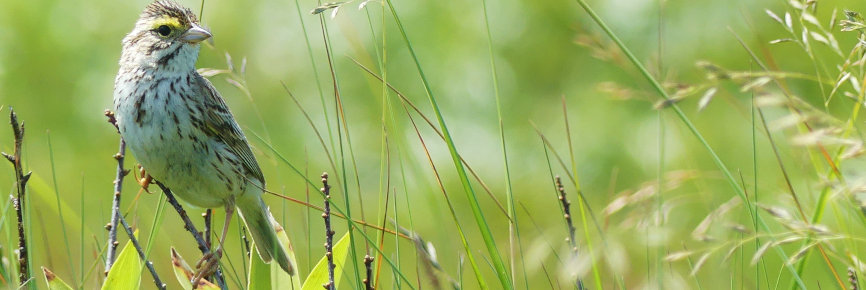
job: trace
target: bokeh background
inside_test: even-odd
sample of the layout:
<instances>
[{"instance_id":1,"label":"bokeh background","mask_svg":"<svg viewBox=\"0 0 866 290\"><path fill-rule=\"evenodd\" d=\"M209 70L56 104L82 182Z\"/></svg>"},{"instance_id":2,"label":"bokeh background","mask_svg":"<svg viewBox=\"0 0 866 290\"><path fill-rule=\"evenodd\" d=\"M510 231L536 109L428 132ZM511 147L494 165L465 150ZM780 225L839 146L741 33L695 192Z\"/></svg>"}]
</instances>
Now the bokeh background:
<instances>
[{"instance_id":1,"label":"bokeh background","mask_svg":"<svg viewBox=\"0 0 866 290\"><path fill-rule=\"evenodd\" d=\"M687 261L661 262L668 254L686 249L703 250L720 245L719 241L696 241L690 233L708 214L736 196L708 154L669 109L654 109L658 96L575 1L488 1L490 51L482 1L394 1L394 6L413 45L459 151L504 205L506 185L490 54L495 60L522 254L510 256L507 218L475 181L474 186L505 261L516 259L519 288L572 288L570 275L575 271L592 279L585 262L570 262L565 239L567 235L550 174L567 175L551 153L549 160L533 123L572 170L562 105L565 101L577 177L605 238L593 227L588 238L578 218L578 240L584 253L587 239L594 242L605 287L642 287L765 288L779 276L784 288L792 280L779 257L769 253L762 270L749 263L756 248L753 241L729 259L722 259L730 244L708 260L693 278ZM33 265L51 268L66 281L92 289L101 281L99 256L106 239L118 136L102 114L110 106L121 41L149 1L0 0L0 115L6 116L12 106L26 125L25 164L35 174L30 189ZM356 216L381 225L386 193L390 191L388 216L435 245L443 270L469 290L477 286L446 203L415 132L395 94L389 92L388 162L383 163L382 84L359 68L354 59L379 73L384 47L387 79L430 118L434 115L414 63L393 19L381 1L371 1L359 11L359 0L343 5L335 16L324 12L350 140L344 140L349 202ZM267 147L266 142L315 182L322 171L333 171L315 133L282 84L299 100L341 164L340 147L331 148L327 132L337 139L333 89L319 15L309 13L320 4L313 1L210 1L204 2L203 22L214 34L215 46L202 48L197 67L226 69L228 53L237 72L245 62L243 79L251 97L219 75L211 78L249 137L271 190L321 205L314 191ZM768 45L771 40L789 37L784 27L765 14L767 8L781 15L794 9L784 1L676 1L612 0L589 2L634 53L672 92L683 86L706 83L706 70L694 65L702 59L732 70L759 70L735 36L779 69L815 75L816 65L795 43ZM717 95L699 112L699 95L686 98L679 104L723 161L753 189L757 180L762 202L794 211L781 170L761 126L752 142L751 93L741 93L738 82L720 83ZM445 143L414 114L474 254L479 259L485 279L497 289L495 277ZM323 254L324 230L318 213L274 197L265 198L292 238L303 276ZM812 168L810 149L789 144L797 130L774 131L779 151L809 216L813 211L825 172ZM200 255L174 212L166 211L153 245L152 259L165 280L172 281L168 248L174 246L191 262ZM609 216L602 210L625 190L641 190L659 179L660 172L678 172L678 185ZM158 190L133 200L138 188L127 178L122 207L137 226L149 232L158 201ZM789 84L795 95L844 121L855 104L843 96L823 107L822 90L814 81L792 80ZM389 237L384 250L400 262L405 274L430 286L411 243ZM829 227L854 236L863 231L862 219L845 197L835 197ZM751 224L742 203L714 224L712 232L723 241L746 240L750 233L740 235L724 229L725 224ZM8 200L1 203L4 211L0 239L5 262L14 261L14 225ZM842 17L841 9L864 10L862 1L819 2L816 15L822 24ZM828 267L812 254L805 277L808 286L835 285ZM843 275L862 243L850 239L833 250L832 264ZM815 44L820 66L834 69L843 59ZM840 33L837 26L832 30L846 55L856 42L856 33ZM234 226L227 253L240 262L241 250ZM3 167L0 182L14 193L14 175L10 165ZM12 141L9 126L0 126L0 148L10 152ZM861 162L853 158L843 170L852 181L857 179ZM396 288L392 274L384 268L380 289ZM785 117L787 110L767 110L768 122ZM200 12L201 1L180 0L181 4ZM657 200L666 219L653 223ZM574 212L578 201L573 185L568 186ZM346 193L338 186L337 202L344 206ZM345 222L337 221L338 236L346 230ZM142 287L153 287L145 274ZM319 90L324 93L326 119ZM796 245L783 249L793 255ZM786 231L777 222L771 228Z\"/></svg>"}]
</instances>

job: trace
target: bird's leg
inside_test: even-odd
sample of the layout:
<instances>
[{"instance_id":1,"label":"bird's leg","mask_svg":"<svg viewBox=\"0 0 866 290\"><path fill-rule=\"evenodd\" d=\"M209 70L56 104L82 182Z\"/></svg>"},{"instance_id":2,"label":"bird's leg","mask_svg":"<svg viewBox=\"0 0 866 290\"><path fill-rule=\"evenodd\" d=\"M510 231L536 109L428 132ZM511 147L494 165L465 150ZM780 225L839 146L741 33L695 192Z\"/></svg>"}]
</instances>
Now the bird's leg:
<instances>
[{"instance_id":1,"label":"bird's leg","mask_svg":"<svg viewBox=\"0 0 866 290\"><path fill-rule=\"evenodd\" d=\"M212 275L217 270L223 249L223 244L228 231L230 222L235 209L234 202L228 202L225 208L226 217L222 233L216 250L206 253L196 264L197 271L191 280L193 287L196 287L202 278Z\"/></svg>"},{"instance_id":2,"label":"bird's leg","mask_svg":"<svg viewBox=\"0 0 866 290\"><path fill-rule=\"evenodd\" d=\"M142 190L143 191L147 192L148 194L152 193L148 190L149 185L153 183L153 178L148 174L147 173L144 167L142 167L139 163L138 168L140 169L139 173L141 177L136 179L139 184L141 188L141 190L137 193L140 194Z\"/></svg>"}]
</instances>

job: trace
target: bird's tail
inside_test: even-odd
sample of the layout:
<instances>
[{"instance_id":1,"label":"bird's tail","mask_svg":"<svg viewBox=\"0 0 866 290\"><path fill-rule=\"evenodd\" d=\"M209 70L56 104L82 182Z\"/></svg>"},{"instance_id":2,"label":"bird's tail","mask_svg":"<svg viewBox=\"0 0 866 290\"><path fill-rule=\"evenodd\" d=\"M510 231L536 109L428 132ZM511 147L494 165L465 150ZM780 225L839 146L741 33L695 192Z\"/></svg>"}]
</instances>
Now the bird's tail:
<instances>
[{"instance_id":1,"label":"bird's tail","mask_svg":"<svg viewBox=\"0 0 866 290\"><path fill-rule=\"evenodd\" d=\"M252 237L260 256L263 261L269 262L274 258L284 271L293 276L293 268L285 251L278 240L275 229L271 221L272 217L261 197L257 195L240 195L236 201L236 205L240 212L240 215Z\"/></svg>"}]
</instances>

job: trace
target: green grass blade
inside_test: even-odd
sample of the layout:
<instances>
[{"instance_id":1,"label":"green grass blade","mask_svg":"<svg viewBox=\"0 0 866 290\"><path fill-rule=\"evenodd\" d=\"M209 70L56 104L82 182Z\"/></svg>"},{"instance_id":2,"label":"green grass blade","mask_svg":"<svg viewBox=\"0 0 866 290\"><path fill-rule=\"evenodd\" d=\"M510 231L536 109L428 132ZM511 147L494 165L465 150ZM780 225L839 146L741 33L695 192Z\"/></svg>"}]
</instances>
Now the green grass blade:
<instances>
[{"instance_id":1,"label":"green grass blade","mask_svg":"<svg viewBox=\"0 0 866 290\"><path fill-rule=\"evenodd\" d=\"M60 221L61 230L68 258L68 265L73 277L73 283L77 285L75 267L73 267L72 262L71 245L70 245L67 233L66 224L63 220L63 213L61 203L59 185L57 181L56 168L54 158L54 152L51 140L50 133L46 134L48 144L50 165L52 178L54 189L56 204L58 211L57 215ZM47 278L48 273L50 273L49 269L43 268L43 271ZM83 253L80 253L80 259L83 259Z\"/></svg>"},{"instance_id":2,"label":"green grass blade","mask_svg":"<svg viewBox=\"0 0 866 290\"><path fill-rule=\"evenodd\" d=\"M350 199L348 187L348 178L345 151L345 147L348 147L350 156L355 173L355 176L358 188L359 200L361 200L360 195L360 181L348 126L343 108L342 95L336 69L332 58L333 50L329 36L329 31L324 16L320 14L319 17L329 67L333 83L334 95L335 102L337 139L339 147L340 159L340 167L342 179L339 181L343 189L345 208L345 215L347 220L351 221L353 217L351 213ZM350 241L352 245L350 249L352 261L359 261L355 247L354 224L350 222L348 233ZM351 263L357 287L361 285L360 271L356 262ZM346 135L346 146L344 146L343 134Z\"/></svg>"},{"instance_id":3,"label":"green grass blade","mask_svg":"<svg viewBox=\"0 0 866 290\"><path fill-rule=\"evenodd\" d=\"M445 189L440 176L430 155L429 150L420 133L411 115L404 103L403 107L416 133L427 158L433 171L434 176L437 180L437 184L442 192L451 217L455 225L462 244L473 271L478 278L479 287L483 289L487 288L486 282L483 279L478 266L472 253L461 225L458 219L453 205Z\"/></svg>"},{"instance_id":4,"label":"green grass blade","mask_svg":"<svg viewBox=\"0 0 866 290\"><path fill-rule=\"evenodd\" d=\"M477 198L462 164L458 153L449 131L445 123L431 88L405 30L390 0L387 0L387 4L402 36L413 59L424 87L427 96L436 115L439 124L443 133L453 161L470 204L475 219L480 231L492 263L503 288L512 289L513 285L496 246L495 241L491 232L488 224L482 212Z\"/></svg>"},{"instance_id":5,"label":"green grass blade","mask_svg":"<svg viewBox=\"0 0 866 290\"><path fill-rule=\"evenodd\" d=\"M309 58L311 67L313 71L313 75L316 81L316 85L322 106L325 122L330 143L331 155L336 155L333 151L335 147L331 126L327 120L329 120L327 107L321 82L313 51L305 23L303 22L304 16L301 11L299 0L294 0L298 19L302 29Z\"/></svg>"},{"instance_id":6,"label":"green grass blade","mask_svg":"<svg viewBox=\"0 0 866 290\"><path fill-rule=\"evenodd\" d=\"M319 189L317 184L316 184L306 176L293 164L275 149L272 144L268 143L260 136L254 132L250 133L269 149L279 161L289 166L292 170L294 172L305 181L307 185L319 193L320 197L324 198L324 196ZM392 269L396 270L397 268L393 261L378 248L376 247L372 247L377 253L382 254L382 258ZM346 217L347 215L340 205L336 203L331 203L331 209ZM411 289L416 289L411 285L411 281L400 271L396 271L399 275L400 279L408 283L405 285ZM369 243L374 243L372 239L363 231L357 232ZM360 228L360 225L350 218L345 218L351 227Z\"/></svg>"},{"instance_id":7,"label":"green grass blade","mask_svg":"<svg viewBox=\"0 0 866 290\"><path fill-rule=\"evenodd\" d=\"M259 253L255 247L250 247L252 248L249 268L247 289L272 289L271 278L271 267L267 264L259 257Z\"/></svg>"},{"instance_id":8,"label":"green grass blade","mask_svg":"<svg viewBox=\"0 0 866 290\"><path fill-rule=\"evenodd\" d=\"M128 241L120 253L115 263L110 270L104 283L101 289L104 290L113 290L138 289L140 285L142 267L143 267L139 257L131 242Z\"/></svg>"},{"instance_id":9,"label":"green grass blade","mask_svg":"<svg viewBox=\"0 0 866 290\"><path fill-rule=\"evenodd\" d=\"M158 200L157 207L152 223L153 226L150 231L147 241L147 245L145 249L145 256L150 258L150 253L152 248L154 244L154 240L158 234L161 227L162 221L164 214L165 207L167 203L167 200L164 195L160 195Z\"/></svg>"},{"instance_id":10,"label":"green grass blade","mask_svg":"<svg viewBox=\"0 0 866 290\"><path fill-rule=\"evenodd\" d=\"M514 204L514 200L510 168L508 160L508 156L503 118L498 76L496 66L492 36L490 29L490 23L488 13L487 0L482 0L485 27L488 43L488 50L494 93L496 104L498 124L504 167L507 211L510 218L509 225L509 245L511 280L516 283L515 272L516 271L515 260L518 254L515 254L515 242L519 243L519 231L517 228L517 219ZM528 283L525 266L523 272L524 283ZM524 284L527 289L529 284Z\"/></svg>"},{"instance_id":11,"label":"green grass blade","mask_svg":"<svg viewBox=\"0 0 866 290\"><path fill-rule=\"evenodd\" d=\"M290 264L294 266L295 271L295 275L290 275L280 268L279 264L274 262L270 263L272 284L271 285L276 289L301 289L301 284L298 265L293 247L283 227L274 221L276 231L278 239L283 247L287 252Z\"/></svg>"},{"instance_id":12,"label":"green grass blade","mask_svg":"<svg viewBox=\"0 0 866 290\"><path fill-rule=\"evenodd\" d=\"M597 289L601 289L602 287L600 274L598 270L597 261L595 254L594 247L587 222L587 209L589 207L585 200L577 172L577 163L575 157L569 122L565 97L563 96L562 100L563 116L565 124L565 131L567 139L572 174L574 178L572 180L579 198L578 205L583 229L590 258L590 262L595 284ZM579 278L577 281L578 288L583 288L583 283ZM602 231L598 232L603 235Z\"/></svg>"}]
</instances>

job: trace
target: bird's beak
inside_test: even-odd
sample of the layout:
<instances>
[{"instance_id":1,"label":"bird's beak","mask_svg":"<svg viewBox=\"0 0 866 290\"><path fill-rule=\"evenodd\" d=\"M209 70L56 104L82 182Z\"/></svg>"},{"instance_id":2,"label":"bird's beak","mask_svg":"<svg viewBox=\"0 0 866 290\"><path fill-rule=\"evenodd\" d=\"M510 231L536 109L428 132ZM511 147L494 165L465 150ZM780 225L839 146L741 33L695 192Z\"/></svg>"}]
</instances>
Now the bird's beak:
<instances>
[{"instance_id":1,"label":"bird's beak","mask_svg":"<svg viewBox=\"0 0 866 290\"><path fill-rule=\"evenodd\" d=\"M207 29L203 28L197 24L192 24L192 27L185 32L180 38L184 41L192 44L196 44L204 40L208 40L212 41L212 35Z\"/></svg>"}]
</instances>

